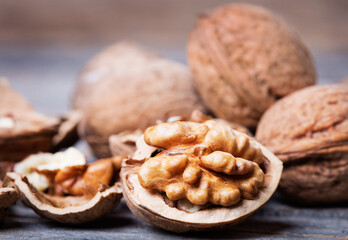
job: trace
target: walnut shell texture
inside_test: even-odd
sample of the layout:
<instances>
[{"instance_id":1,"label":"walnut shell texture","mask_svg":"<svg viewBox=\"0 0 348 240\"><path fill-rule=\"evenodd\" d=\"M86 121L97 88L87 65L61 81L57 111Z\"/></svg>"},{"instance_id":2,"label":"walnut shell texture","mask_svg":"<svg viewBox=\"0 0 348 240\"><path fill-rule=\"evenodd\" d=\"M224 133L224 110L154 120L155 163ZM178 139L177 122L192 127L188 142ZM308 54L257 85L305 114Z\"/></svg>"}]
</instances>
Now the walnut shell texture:
<instances>
[{"instance_id":1,"label":"walnut shell texture","mask_svg":"<svg viewBox=\"0 0 348 240\"><path fill-rule=\"evenodd\" d=\"M144 129L159 120L165 121L169 116L177 115L189 117L192 110L197 109L204 110L203 106L193 87L193 82L186 67L180 64L160 57L153 53L134 44L123 42L108 47L90 61L80 75L75 98L75 107L80 107L83 111L83 118L78 131L87 141L95 154L99 157L107 157L111 155L108 145L108 136L127 130Z\"/></svg>"},{"instance_id":2,"label":"walnut shell texture","mask_svg":"<svg viewBox=\"0 0 348 240\"><path fill-rule=\"evenodd\" d=\"M188 60L197 89L208 108L218 117L236 122L248 127L255 128L263 112L278 99L290 93L315 83L316 79L315 67L309 52L296 33L288 26L267 10L260 7L244 4L233 4L219 8L200 17L195 28L191 34L188 42L187 51Z\"/></svg>"},{"instance_id":3,"label":"walnut shell texture","mask_svg":"<svg viewBox=\"0 0 348 240\"><path fill-rule=\"evenodd\" d=\"M280 185L280 190L290 198L299 202L312 204L331 203L348 201L348 186L345 179L348 177L348 86L343 84L338 84L334 85L329 85L309 87L294 93L280 100L267 110L260 122L257 129L256 136L257 140L263 144L276 154L285 164L284 172Z\"/></svg>"}]
</instances>

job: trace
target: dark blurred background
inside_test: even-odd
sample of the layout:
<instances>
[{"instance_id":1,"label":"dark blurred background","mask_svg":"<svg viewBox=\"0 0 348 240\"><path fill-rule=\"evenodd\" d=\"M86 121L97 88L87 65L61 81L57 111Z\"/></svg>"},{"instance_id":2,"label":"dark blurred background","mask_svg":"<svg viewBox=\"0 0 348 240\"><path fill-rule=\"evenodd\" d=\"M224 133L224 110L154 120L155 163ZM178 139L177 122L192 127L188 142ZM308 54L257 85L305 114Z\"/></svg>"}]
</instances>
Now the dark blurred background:
<instances>
[{"instance_id":1,"label":"dark blurred background","mask_svg":"<svg viewBox=\"0 0 348 240\"><path fill-rule=\"evenodd\" d=\"M196 17L201 13L220 5L236 2L223 0L144 0L140 1L130 0L76 0L64 1L42 0L0 0L0 75L9 78L13 87L22 93L41 111L49 113L58 113L68 109L76 77L86 61L105 46L119 40L129 39L137 41L158 51L169 58L185 62L185 52L187 36L194 26ZM348 75L348 0L294 0L290 1L268 0L244 1L245 2L257 4L268 8L280 16L297 30L312 51L317 65L320 83L336 82Z\"/></svg>"}]
</instances>

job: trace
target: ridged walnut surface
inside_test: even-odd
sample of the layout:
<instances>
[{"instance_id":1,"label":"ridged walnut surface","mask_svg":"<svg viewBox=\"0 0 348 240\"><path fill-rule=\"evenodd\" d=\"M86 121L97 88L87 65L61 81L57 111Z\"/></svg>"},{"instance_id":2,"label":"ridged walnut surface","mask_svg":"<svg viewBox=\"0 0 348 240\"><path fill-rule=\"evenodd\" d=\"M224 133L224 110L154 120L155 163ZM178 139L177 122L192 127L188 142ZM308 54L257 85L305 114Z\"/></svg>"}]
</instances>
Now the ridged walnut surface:
<instances>
[{"instance_id":1,"label":"ridged walnut surface","mask_svg":"<svg viewBox=\"0 0 348 240\"><path fill-rule=\"evenodd\" d=\"M316 75L312 59L307 49L295 32L270 12L262 8L250 5L240 4L235 4L222 7L200 17L194 30L190 36L187 48L188 60L197 88L205 103L218 117L228 119L252 128L256 126L263 112L278 99L292 92L315 83Z\"/></svg>"},{"instance_id":2,"label":"ridged walnut surface","mask_svg":"<svg viewBox=\"0 0 348 240\"><path fill-rule=\"evenodd\" d=\"M294 93L278 102L267 111L262 118L257 129L256 138L263 144L275 153L281 159L285 162L285 167L280 186L282 191L286 193L288 197L303 203L328 203L348 201L348 185L346 182L348 175L348 85L331 85L310 87Z\"/></svg>"},{"instance_id":3,"label":"ridged walnut surface","mask_svg":"<svg viewBox=\"0 0 348 240\"><path fill-rule=\"evenodd\" d=\"M80 76L75 98L75 106L83 109L84 113L80 131L90 145L97 156L104 157L111 155L108 145L108 136L127 130L144 129L159 120L165 121L168 117L177 115L189 117L193 109L204 109L195 91L189 73L185 66L162 58L136 45L123 42L114 45L104 50L90 61ZM85 99L87 94L90 99Z\"/></svg>"}]
</instances>

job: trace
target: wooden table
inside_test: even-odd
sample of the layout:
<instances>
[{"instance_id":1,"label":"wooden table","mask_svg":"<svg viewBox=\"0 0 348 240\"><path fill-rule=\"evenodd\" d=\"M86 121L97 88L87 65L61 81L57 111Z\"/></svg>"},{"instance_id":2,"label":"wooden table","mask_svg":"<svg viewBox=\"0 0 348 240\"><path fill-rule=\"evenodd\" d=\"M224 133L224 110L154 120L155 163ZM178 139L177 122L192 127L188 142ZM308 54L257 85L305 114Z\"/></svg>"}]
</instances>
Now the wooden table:
<instances>
[{"instance_id":1,"label":"wooden table","mask_svg":"<svg viewBox=\"0 0 348 240\"><path fill-rule=\"evenodd\" d=\"M82 239L216 239L241 238L260 239L300 239L304 238L313 239L348 239L348 205L335 206L322 208L312 208L296 206L283 202L279 195L274 195L268 203L243 223L225 231L215 232L180 234L174 234L154 227L134 217L123 201L112 213L95 222L80 226L71 227L58 224L42 218L37 215L30 209L23 206L20 202L12 208L4 222L0 227L0 239ZM70 98L73 92L74 80L87 59L99 50L101 46L96 46L85 48L73 47L8 47L0 46L0 74L9 77L13 86L27 97L39 111L50 114L62 113L69 108ZM334 82L348 74L348 54L340 53L330 53L326 54L315 54L319 75L320 83ZM166 55L184 61L184 50L175 52L161 51ZM77 146L91 157L85 143L80 142Z\"/></svg>"}]
</instances>

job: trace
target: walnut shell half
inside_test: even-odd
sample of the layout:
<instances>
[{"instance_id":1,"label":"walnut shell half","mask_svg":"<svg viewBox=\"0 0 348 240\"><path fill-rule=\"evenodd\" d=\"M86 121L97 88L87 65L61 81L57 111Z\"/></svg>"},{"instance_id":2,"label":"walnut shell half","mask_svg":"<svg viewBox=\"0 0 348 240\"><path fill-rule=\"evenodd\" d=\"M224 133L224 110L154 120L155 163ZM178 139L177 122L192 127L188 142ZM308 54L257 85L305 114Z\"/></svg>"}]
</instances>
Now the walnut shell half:
<instances>
[{"instance_id":1,"label":"walnut shell half","mask_svg":"<svg viewBox=\"0 0 348 240\"><path fill-rule=\"evenodd\" d=\"M66 224L79 224L95 220L112 211L118 204L122 195L122 191L120 186L117 182L114 186L108 187L104 185L99 188L97 193L91 199L84 196L72 196L68 197L50 196L39 191L29 183L26 177L14 172L11 172L6 175L11 180L12 180L18 189L22 202L34 210L38 214L54 221Z\"/></svg>"},{"instance_id":2,"label":"walnut shell half","mask_svg":"<svg viewBox=\"0 0 348 240\"><path fill-rule=\"evenodd\" d=\"M10 161L14 162L19 161L30 154L40 152L55 151L61 148L71 146L78 140L77 127L80 117L79 113L75 112L71 112L61 118L53 117L49 117L36 112L31 106L25 98L11 88L9 83L0 77L0 161Z\"/></svg>"},{"instance_id":3,"label":"walnut shell half","mask_svg":"<svg viewBox=\"0 0 348 240\"><path fill-rule=\"evenodd\" d=\"M233 121L248 127L255 128L263 112L278 99L292 92L315 83L316 77L314 65L308 49L293 30L270 12L260 7L246 4L231 4L217 9L201 16L197 21L197 25L190 36L187 47L188 62L199 93L207 106L217 117Z\"/></svg>"},{"instance_id":4,"label":"walnut shell half","mask_svg":"<svg viewBox=\"0 0 348 240\"><path fill-rule=\"evenodd\" d=\"M53 138L57 133L61 121L58 118L48 117L35 112L21 111L0 114L0 161L19 161L30 154L42 151L45 152L49 151L54 147Z\"/></svg>"},{"instance_id":5,"label":"walnut shell half","mask_svg":"<svg viewBox=\"0 0 348 240\"><path fill-rule=\"evenodd\" d=\"M163 123L149 128L145 131L145 135L137 141L137 151L132 158L127 159L123 162L121 177L126 203L134 215L154 225L170 231L179 232L209 230L226 227L241 221L265 204L277 187L282 171L282 162L268 150L252 138L244 134L233 130L225 124L220 124L212 120L203 123L183 122ZM255 176L261 171L261 178Z\"/></svg>"},{"instance_id":6,"label":"walnut shell half","mask_svg":"<svg viewBox=\"0 0 348 240\"><path fill-rule=\"evenodd\" d=\"M348 185L346 180L348 176L348 86L343 84L335 84L337 85L316 86L307 88L294 93L277 102L264 114L258 126L256 134L256 139L266 146L278 156L284 163L284 172L280 184L280 189L287 197L300 203L314 204L343 202L348 200Z\"/></svg>"}]
</instances>

